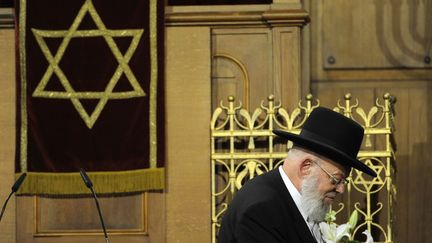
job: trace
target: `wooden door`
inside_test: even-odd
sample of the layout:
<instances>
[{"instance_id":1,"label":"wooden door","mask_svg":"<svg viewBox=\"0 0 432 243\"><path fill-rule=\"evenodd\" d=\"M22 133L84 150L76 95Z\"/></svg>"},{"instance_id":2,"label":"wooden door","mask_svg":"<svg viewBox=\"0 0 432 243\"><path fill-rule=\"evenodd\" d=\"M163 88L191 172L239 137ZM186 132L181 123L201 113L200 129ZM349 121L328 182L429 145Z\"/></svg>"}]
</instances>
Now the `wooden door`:
<instances>
[{"instance_id":1,"label":"wooden door","mask_svg":"<svg viewBox=\"0 0 432 243\"><path fill-rule=\"evenodd\" d=\"M253 110L261 105L261 101L266 100L270 95L274 95L276 101L281 102L283 107L294 107L304 94L308 85L302 81L300 52L301 34L299 27L272 27L267 26L248 28L234 27L218 27L212 28L212 111L219 105L221 101L226 103L228 96L234 96L237 102L241 102L244 108Z\"/></svg>"},{"instance_id":2,"label":"wooden door","mask_svg":"<svg viewBox=\"0 0 432 243\"><path fill-rule=\"evenodd\" d=\"M101 225L94 200L93 198L51 198L35 196L22 196L17 199L17 211L16 215L17 229L16 242L24 243L37 242L43 242L45 243L54 242L74 242L104 242L104 236L101 229ZM162 199L162 193L145 193L143 194L132 195L117 197L100 197L99 200L106 227L108 231L110 242L162 242L163 235L163 227L155 227L162 222L159 220L162 210L161 204L159 203Z\"/></svg>"}]
</instances>

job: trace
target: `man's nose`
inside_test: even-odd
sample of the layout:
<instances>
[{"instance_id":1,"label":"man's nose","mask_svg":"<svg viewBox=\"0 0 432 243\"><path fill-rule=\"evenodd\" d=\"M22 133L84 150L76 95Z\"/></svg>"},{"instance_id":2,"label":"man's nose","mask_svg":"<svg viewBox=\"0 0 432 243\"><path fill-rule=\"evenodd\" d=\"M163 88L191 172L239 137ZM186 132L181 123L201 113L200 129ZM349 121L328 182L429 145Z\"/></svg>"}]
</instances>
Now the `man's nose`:
<instances>
[{"instance_id":1,"label":"man's nose","mask_svg":"<svg viewBox=\"0 0 432 243\"><path fill-rule=\"evenodd\" d=\"M337 184L336 187L336 192L340 194L344 193L345 189L345 184L341 183L339 184Z\"/></svg>"}]
</instances>

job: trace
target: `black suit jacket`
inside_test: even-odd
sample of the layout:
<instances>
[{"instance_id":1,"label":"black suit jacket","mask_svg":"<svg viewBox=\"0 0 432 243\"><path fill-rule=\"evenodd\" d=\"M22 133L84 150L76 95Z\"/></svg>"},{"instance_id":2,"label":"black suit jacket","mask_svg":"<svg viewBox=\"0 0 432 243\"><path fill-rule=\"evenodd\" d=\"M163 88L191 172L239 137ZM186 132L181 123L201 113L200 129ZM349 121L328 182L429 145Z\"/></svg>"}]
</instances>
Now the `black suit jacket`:
<instances>
[{"instance_id":1,"label":"black suit jacket","mask_svg":"<svg viewBox=\"0 0 432 243\"><path fill-rule=\"evenodd\" d=\"M238 191L223 217L221 227L218 236L218 243L304 243L311 243L316 242L301 214L299 210L296 206L283 181L278 168L259 176L248 182Z\"/></svg>"}]
</instances>

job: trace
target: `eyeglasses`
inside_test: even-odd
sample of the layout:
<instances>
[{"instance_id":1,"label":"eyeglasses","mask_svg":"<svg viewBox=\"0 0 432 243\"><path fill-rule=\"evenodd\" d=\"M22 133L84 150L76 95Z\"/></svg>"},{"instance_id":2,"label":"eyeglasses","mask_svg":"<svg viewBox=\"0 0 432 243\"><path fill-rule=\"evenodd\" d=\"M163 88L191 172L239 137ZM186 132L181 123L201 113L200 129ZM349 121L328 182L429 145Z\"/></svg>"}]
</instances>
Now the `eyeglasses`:
<instances>
[{"instance_id":1,"label":"eyeglasses","mask_svg":"<svg viewBox=\"0 0 432 243\"><path fill-rule=\"evenodd\" d=\"M340 178L340 179L331 174L317 163L316 161L311 161L313 162L320 168L330 177L331 183L331 184L336 186L341 185L345 185L349 183L349 181L344 178Z\"/></svg>"}]
</instances>

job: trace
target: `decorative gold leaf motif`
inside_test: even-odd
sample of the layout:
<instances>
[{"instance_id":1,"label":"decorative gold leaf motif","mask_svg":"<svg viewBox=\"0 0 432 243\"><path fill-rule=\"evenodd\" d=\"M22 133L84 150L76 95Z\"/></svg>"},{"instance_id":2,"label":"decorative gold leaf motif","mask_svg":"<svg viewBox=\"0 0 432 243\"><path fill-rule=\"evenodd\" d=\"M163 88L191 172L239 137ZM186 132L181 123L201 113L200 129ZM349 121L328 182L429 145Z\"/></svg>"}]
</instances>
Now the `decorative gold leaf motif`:
<instances>
[{"instance_id":1,"label":"decorative gold leaf motif","mask_svg":"<svg viewBox=\"0 0 432 243\"><path fill-rule=\"evenodd\" d=\"M357 115L358 113L363 120L365 125L365 128L370 128L371 126L371 122L374 116L378 111L378 108L375 106L373 106L370 110L367 116L366 115L363 109L364 108L359 107L356 109ZM368 147L372 147L372 144L369 133L366 136L366 141L365 146Z\"/></svg>"},{"instance_id":2,"label":"decorative gold leaf motif","mask_svg":"<svg viewBox=\"0 0 432 243\"><path fill-rule=\"evenodd\" d=\"M278 114L282 115L281 116L285 121L287 125L286 128L286 130L292 130L294 127L294 123L298 116L300 115L301 111L299 108L295 108L290 116L286 110L282 108L278 109Z\"/></svg>"},{"instance_id":3,"label":"decorative gold leaf motif","mask_svg":"<svg viewBox=\"0 0 432 243\"><path fill-rule=\"evenodd\" d=\"M254 178L256 176L254 175L259 175L263 173L263 172L259 167L261 166L255 161L248 161L247 163L243 164L244 168L241 172L238 173L235 183L237 189L239 189L242 187L242 183L247 175L249 175L249 180Z\"/></svg>"}]
</instances>

